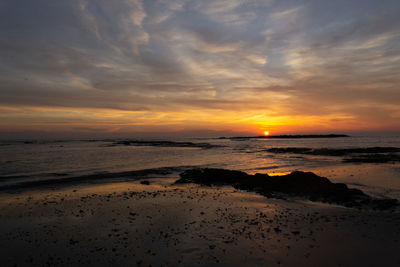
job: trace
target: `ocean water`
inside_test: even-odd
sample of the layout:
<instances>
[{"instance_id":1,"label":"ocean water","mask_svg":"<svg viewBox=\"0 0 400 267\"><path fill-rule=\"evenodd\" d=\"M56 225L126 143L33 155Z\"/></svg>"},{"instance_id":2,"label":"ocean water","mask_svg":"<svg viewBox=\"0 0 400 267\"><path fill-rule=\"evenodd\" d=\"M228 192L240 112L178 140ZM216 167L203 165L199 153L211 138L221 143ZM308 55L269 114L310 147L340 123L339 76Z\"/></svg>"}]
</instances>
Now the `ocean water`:
<instances>
[{"instance_id":1,"label":"ocean water","mask_svg":"<svg viewBox=\"0 0 400 267\"><path fill-rule=\"evenodd\" d=\"M72 182L88 182L95 181L104 174L113 174L106 177L103 182L121 181L146 177L177 177L182 170L198 167L222 168L239 170L251 173L266 173L277 175L297 170L306 171L311 171L328 178L334 182L342 182L377 196L400 198L400 162L376 163L349 163L344 161L350 155L338 156L314 155L286 153L272 153L265 150L272 148L321 148L334 149L380 147L400 147L400 136L357 136L341 138L278 139L231 139L203 138L169 139L168 143L156 144L153 139L139 145L116 144L117 140L48 140L0 141L0 189L33 186L35 182L46 181L46 186L73 177L79 177ZM132 171L146 170L135 175ZM208 144L197 148L195 144ZM389 154L399 156L398 151Z\"/></svg>"}]
</instances>

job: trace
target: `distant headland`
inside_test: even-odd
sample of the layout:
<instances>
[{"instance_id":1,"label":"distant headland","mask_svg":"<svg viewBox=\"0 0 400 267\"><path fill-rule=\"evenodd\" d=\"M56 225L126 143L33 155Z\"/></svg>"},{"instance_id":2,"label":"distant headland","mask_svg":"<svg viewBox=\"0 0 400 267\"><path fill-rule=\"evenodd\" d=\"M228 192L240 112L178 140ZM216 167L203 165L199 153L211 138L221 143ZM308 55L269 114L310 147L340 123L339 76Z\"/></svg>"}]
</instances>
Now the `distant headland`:
<instances>
[{"instance_id":1,"label":"distant headland","mask_svg":"<svg viewBox=\"0 0 400 267\"><path fill-rule=\"evenodd\" d=\"M335 138L346 137L350 137L349 135L343 134L329 134L321 135L309 134L307 135L268 135L254 136L250 136L230 137L221 137L218 139L261 139L259 138L266 139L291 139L310 138Z\"/></svg>"}]
</instances>

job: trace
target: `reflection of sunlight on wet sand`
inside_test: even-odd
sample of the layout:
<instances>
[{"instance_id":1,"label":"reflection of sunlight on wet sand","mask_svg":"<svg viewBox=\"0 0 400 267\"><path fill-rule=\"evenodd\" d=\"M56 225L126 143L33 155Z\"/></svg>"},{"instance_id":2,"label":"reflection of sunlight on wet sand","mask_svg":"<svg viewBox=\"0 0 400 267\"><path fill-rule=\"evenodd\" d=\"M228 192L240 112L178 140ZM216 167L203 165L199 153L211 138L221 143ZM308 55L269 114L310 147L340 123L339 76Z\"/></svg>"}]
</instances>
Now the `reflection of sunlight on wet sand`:
<instances>
[{"instance_id":1,"label":"reflection of sunlight on wet sand","mask_svg":"<svg viewBox=\"0 0 400 267\"><path fill-rule=\"evenodd\" d=\"M331 181L335 183L346 183L350 187L360 189L366 193L379 197L381 192L383 191L386 197L400 198L400 183L398 177L400 168L395 164L379 164L381 165L373 164L345 164L347 165L321 167L311 170L314 173L321 176L326 177Z\"/></svg>"},{"instance_id":2,"label":"reflection of sunlight on wet sand","mask_svg":"<svg viewBox=\"0 0 400 267\"><path fill-rule=\"evenodd\" d=\"M281 176L286 175L292 173L290 172L275 172L273 173L268 173L269 176Z\"/></svg>"},{"instance_id":3,"label":"reflection of sunlight on wet sand","mask_svg":"<svg viewBox=\"0 0 400 267\"><path fill-rule=\"evenodd\" d=\"M21 192L25 196L33 200L42 198L46 198L50 196L56 196L60 197L62 196L66 199L76 199L80 198L84 195L96 195L126 192L141 192L139 191L154 192L160 190L165 190L165 187L177 179L156 178L151 179L146 179L129 182L119 182L100 184L92 183L94 184L81 184L74 186L69 186L57 188L43 188L40 190L30 190ZM14 203L20 202L20 198L10 198L8 194L0 194L0 207ZM140 183L140 181L148 180L155 183L148 185L144 185ZM162 180L162 183L158 182Z\"/></svg>"},{"instance_id":4,"label":"reflection of sunlight on wet sand","mask_svg":"<svg viewBox=\"0 0 400 267\"><path fill-rule=\"evenodd\" d=\"M267 201L267 198L263 196L253 192L249 192L238 190L235 189L235 191L230 193L231 201L233 203L240 203L239 207L240 206L246 207L244 208L247 209L258 209L263 211L264 212L268 213L272 213L276 212L278 208L277 204L273 203L280 200L274 200L268 199ZM226 189L228 193L229 193L229 191L227 187Z\"/></svg>"}]
</instances>

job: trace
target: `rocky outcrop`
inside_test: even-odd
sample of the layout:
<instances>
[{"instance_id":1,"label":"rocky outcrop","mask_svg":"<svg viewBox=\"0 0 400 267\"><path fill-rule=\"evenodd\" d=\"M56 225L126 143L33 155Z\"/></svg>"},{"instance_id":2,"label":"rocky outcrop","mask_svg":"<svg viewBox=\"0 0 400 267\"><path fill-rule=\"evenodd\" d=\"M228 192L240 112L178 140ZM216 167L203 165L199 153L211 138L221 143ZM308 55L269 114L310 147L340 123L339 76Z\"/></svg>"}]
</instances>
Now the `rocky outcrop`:
<instances>
[{"instance_id":1,"label":"rocky outcrop","mask_svg":"<svg viewBox=\"0 0 400 267\"><path fill-rule=\"evenodd\" d=\"M400 162L400 148L394 147L378 147L356 148L318 148L296 147L279 147L277 148L269 148L264 151L268 152L278 154L288 153L310 155L330 156L347 157L342 160L345 162L372 163Z\"/></svg>"},{"instance_id":2,"label":"rocky outcrop","mask_svg":"<svg viewBox=\"0 0 400 267\"><path fill-rule=\"evenodd\" d=\"M211 148L222 147L218 145L214 145L207 143L202 143L184 142L166 141L160 140L162 141L152 141L132 140L122 140L124 141L120 141L114 142L111 146L123 145L128 146L146 146L167 147L189 147L198 148L209 149Z\"/></svg>"},{"instance_id":3,"label":"rocky outcrop","mask_svg":"<svg viewBox=\"0 0 400 267\"><path fill-rule=\"evenodd\" d=\"M221 169L203 168L205 169L193 169L185 171L180 174L180 179L176 181L177 184L190 183L212 186L217 186L230 185L235 188L259 193L265 196L278 198L287 197L298 197L310 200L338 204L348 207L353 207L381 209L388 209L398 205L397 199L379 199L373 198L367 195L360 190L349 188L344 183L333 183L326 178L318 176L311 172L304 172L296 171L287 175L279 176L270 176L267 174L260 174L250 175L240 171L227 170Z\"/></svg>"}]
</instances>

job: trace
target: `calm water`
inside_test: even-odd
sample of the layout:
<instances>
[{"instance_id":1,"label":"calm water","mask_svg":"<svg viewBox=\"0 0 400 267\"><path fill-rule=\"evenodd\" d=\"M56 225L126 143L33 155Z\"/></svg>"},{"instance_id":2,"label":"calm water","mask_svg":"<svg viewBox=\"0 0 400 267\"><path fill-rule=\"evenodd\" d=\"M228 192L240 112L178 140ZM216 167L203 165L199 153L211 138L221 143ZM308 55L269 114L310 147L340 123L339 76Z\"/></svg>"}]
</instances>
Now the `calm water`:
<instances>
[{"instance_id":1,"label":"calm water","mask_svg":"<svg viewBox=\"0 0 400 267\"><path fill-rule=\"evenodd\" d=\"M69 177L106 172L119 172L167 167L175 167L172 176L177 176L180 170L195 167L209 167L233 169L245 171L249 173L273 173L278 174L296 170L313 171L334 181L344 182L354 187L358 187L373 194L400 198L400 163L370 164L352 164L343 162L343 157L301 155L297 154L275 154L263 151L268 148L277 147L343 148L388 147L400 147L400 136L372 137L359 137L323 139L253 139L241 140L219 139L176 139L170 141L201 143L207 143L221 146L209 149L190 147L123 146L123 145L111 146L112 141L36 141L32 142L16 141L0 141L0 186L8 185L28 181L33 181L47 179L64 179Z\"/></svg>"}]
</instances>

